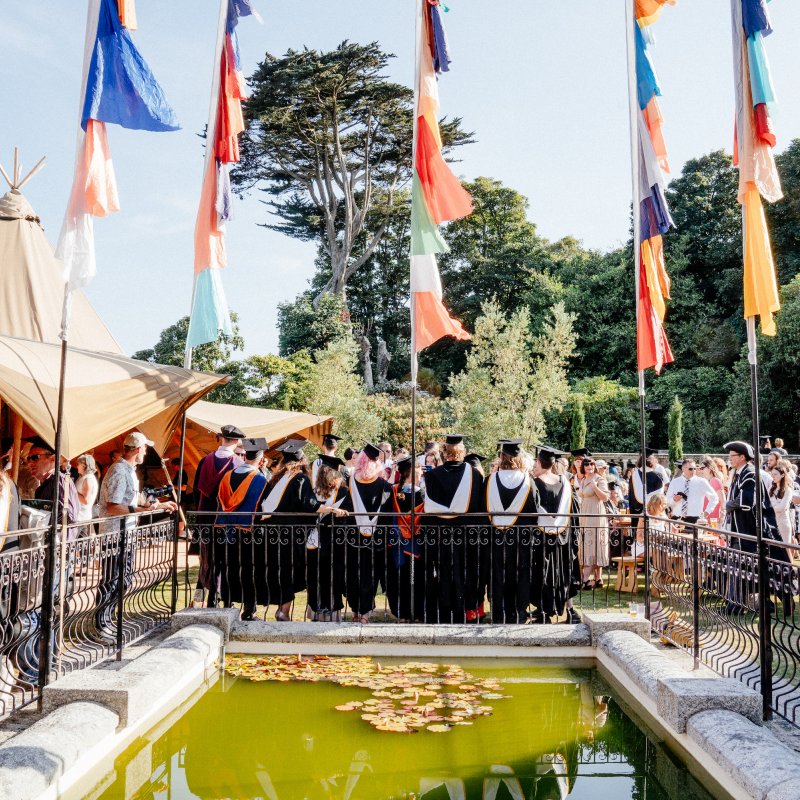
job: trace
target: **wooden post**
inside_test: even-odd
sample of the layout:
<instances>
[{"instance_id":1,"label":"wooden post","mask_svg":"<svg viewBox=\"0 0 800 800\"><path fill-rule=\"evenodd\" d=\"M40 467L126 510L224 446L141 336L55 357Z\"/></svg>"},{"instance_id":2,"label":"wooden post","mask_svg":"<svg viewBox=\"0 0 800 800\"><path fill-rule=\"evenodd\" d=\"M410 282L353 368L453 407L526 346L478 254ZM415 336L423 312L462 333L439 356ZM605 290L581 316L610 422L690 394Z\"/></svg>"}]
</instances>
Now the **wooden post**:
<instances>
[{"instance_id":1,"label":"wooden post","mask_svg":"<svg viewBox=\"0 0 800 800\"><path fill-rule=\"evenodd\" d=\"M12 479L16 484L18 481L20 465L21 442L23 426L23 418L14 411L13 441L12 462Z\"/></svg>"}]
</instances>

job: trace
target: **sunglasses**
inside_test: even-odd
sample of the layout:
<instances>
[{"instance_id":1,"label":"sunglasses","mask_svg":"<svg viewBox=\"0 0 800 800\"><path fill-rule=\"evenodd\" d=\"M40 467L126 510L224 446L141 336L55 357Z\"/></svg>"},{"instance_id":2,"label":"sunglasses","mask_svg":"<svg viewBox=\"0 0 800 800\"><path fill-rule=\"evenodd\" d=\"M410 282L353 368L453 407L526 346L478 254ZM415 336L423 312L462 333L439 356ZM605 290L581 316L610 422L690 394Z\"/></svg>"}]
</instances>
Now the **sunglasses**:
<instances>
[{"instance_id":1,"label":"sunglasses","mask_svg":"<svg viewBox=\"0 0 800 800\"><path fill-rule=\"evenodd\" d=\"M244 457L246 456L246 452L244 451L235 451L235 455L237 456Z\"/></svg>"},{"instance_id":2,"label":"sunglasses","mask_svg":"<svg viewBox=\"0 0 800 800\"><path fill-rule=\"evenodd\" d=\"M29 455L25 460L28 462L34 462L40 460L40 459L49 457L50 454L41 453L43 454L37 454Z\"/></svg>"},{"instance_id":3,"label":"sunglasses","mask_svg":"<svg viewBox=\"0 0 800 800\"><path fill-rule=\"evenodd\" d=\"M686 467L687 471L695 471L699 468L695 467Z\"/></svg>"},{"instance_id":4,"label":"sunglasses","mask_svg":"<svg viewBox=\"0 0 800 800\"><path fill-rule=\"evenodd\" d=\"M594 467L595 465L596 467L595 462L591 461L585 461L584 459L583 464L584 468L590 466Z\"/></svg>"}]
</instances>

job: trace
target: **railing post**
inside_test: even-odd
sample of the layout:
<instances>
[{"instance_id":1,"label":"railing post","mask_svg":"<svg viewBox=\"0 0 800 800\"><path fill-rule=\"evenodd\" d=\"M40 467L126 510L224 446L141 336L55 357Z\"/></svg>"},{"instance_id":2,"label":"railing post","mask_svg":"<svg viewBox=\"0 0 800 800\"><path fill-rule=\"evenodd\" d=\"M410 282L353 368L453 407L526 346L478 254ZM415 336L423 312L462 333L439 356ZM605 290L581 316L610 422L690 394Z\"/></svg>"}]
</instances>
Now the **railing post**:
<instances>
[{"instance_id":1,"label":"railing post","mask_svg":"<svg viewBox=\"0 0 800 800\"><path fill-rule=\"evenodd\" d=\"M646 511L646 503L642 515L644 534L644 565L645 571L644 594L644 600L645 618L650 621L651 607L651 598L650 594L651 576L651 565L650 540L648 518ZM646 498L646 486L644 492Z\"/></svg>"},{"instance_id":2,"label":"railing post","mask_svg":"<svg viewBox=\"0 0 800 800\"><path fill-rule=\"evenodd\" d=\"M173 525L174 523L173 536L172 571L171 582L172 589L171 594L170 612L172 616L177 610L178 580L178 567L179 543L178 539L180 520L181 520L179 506L173 514ZM188 523L186 529L188 534ZM188 548L188 538L187 540L187 550Z\"/></svg>"},{"instance_id":3,"label":"railing post","mask_svg":"<svg viewBox=\"0 0 800 800\"><path fill-rule=\"evenodd\" d=\"M120 533L117 566L117 620L116 643L116 661L122 660L123 638L123 621L125 590L126 553L127 545L127 526L126 524L127 516L123 515L120 519Z\"/></svg>"},{"instance_id":4,"label":"railing post","mask_svg":"<svg viewBox=\"0 0 800 800\"><path fill-rule=\"evenodd\" d=\"M692 526L692 583L693 605L693 644L694 670L699 669L700 662L699 623L701 592L701 587L699 575L699 542L698 527Z\"/></svg>"},{"instance_id":5,"label":"railing post","mask_svg":"<svg viewBox=\"0 0 800 800\"><path fill-rule=\"evenodd\" d=\"M760 678L764 720L772 720L772 653L771 630L770 583L768 555L768 544L762 535L758 537L758 568L759 622ZM759 513L757 520L761 521Z\"/></svg>"}]
</instances>

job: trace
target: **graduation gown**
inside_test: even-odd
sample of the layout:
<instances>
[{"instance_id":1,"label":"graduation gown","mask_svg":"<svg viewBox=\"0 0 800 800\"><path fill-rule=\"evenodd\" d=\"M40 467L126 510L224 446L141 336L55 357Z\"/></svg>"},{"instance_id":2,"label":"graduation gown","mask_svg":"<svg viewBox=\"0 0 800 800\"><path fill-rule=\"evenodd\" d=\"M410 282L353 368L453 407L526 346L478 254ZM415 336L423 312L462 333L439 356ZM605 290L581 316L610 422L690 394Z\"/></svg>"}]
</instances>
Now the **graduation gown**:
<instances>
[{"instance_id":1,"label":"graduation gown","mask_svg":"<svg viewBox=\"0 0 800 800\"><path fill-rule=\"evenodd\" d=\"M509 487L504 484L501 476L511 475L511 471L491 473L486 482L486 501L491 529L491 575L490 594L493 623L525 623L528 619L527 609L531 599L532 554L539 497L534 480L525 474L522 481Z\"/></svg>"},{"instance_id":2,"label":"graduation gown","mask_svg":"<svg viewBox=\"0 0 800 800\"><path fill-rule=\"evenodd\" d=\"M391 613L398 619L424 621L428 600L435 604L435 597L426 598L425 591L427 585L425 552L422 543L422 518L424 494L419 487L405 492L399 484L392 487L390 509L392 513L388 544L387 583L387 596ZM415 526L416 530L412 531L411 516L412 505L415 510Z\"/></svg>"},{"instance_id":3,"label":"graduation gown","mask_svg":"<svg viewBox=\"0 0 800 800\"><path fill-rule=\"evenodd\" d=\"M283 604L294 600L295 593L305 588L305 545L308 534L316 525L316 513L322 503L315 496L309 479L303 471L293 474L286 482L282 483L283 476L273 478L270 482L261 505L264 513L261 522L261 547L256 536L256 558L265 556L265 562L256 583L259 604ZM277 502L270 511L264 504ZM289 513L293 516L282 516Z\"/></svg>"},{"instance_id":4,"label":"graduation gown","mask_svg":"<svg viewBox=\"0 0 800 800\"><path fill-rule=\"evenodd\" d=\"M531 590L531 605L548 616L560 616L564 614L567 600L575 596L579 590L581 577L579 555L580 530L576 515L579 509L578 501L570 483L565 476L559 476L562 483L551 485L536 477L534 482L539 498L537 529L534 539ZM546 512L548 519L540 512Z\"/></svg>"},{"instance_id":5,"label":"graduation gown","mask_svg":"<svg viewBox=\"0 0 800 800\"><path fill-rule=\"evenodd\" d=\"M235 465L233 455L227 458L218 456L214 453L209 453L200 460L195 475L193 494L196 500L198 512L217 512L217 493L221 480L226 473L233 470ZM199 552L200 559L198 580L203 587L211 592L208 599L209 607L215 603L215 596L219 589L214 567L216 562L215 553L216 537L213 525L213 516L209 513L200 513L197 518L196 540L190 547L190 552ZM218 544L224 546L224 536Z\"/></svg>"},{"instance_id":6,"label":"graduation gown","mask_svg":"<svg viewBox=\"0 0 800 800\"><path fill-rule=\"evenodd\" d=\"M642 514L646 500L647 499L642 497L642 471L640 467L631 475L631 479L629 485L629 507L632 514ZM647 493L648 498L651 494L664 490L664 481L660 474L649 468L646 473Z\"/></svg>"},{"instance_id":7,"label":"graduation gown","mask_svg":"<svg viewBox=\"0 0 800 800\"><path fill-rule=\"evenodd\" d=\"M215 520L215 538L223 543L215 548L215 568L220 587L220 593L224 604L228 607L234 602L242 602L246 611L254 611L256 604L254 569L254 521L267 486L267 479L254 467L246 465L227 472L220 482L217 495L217 516Z\"/></svg>"},{"instance_id":8,"label":"graduation gown","mask_svg":"<svg viewBox=\"0 0 800 800\"><path fill-rule=\"evenodd\" d=\"M388 510L392 487L384 478L380 476L369 482L358 481L353 474L348 483L347 510L356 514L347 526L346 549L346 600L352 612L360 616L370 613L375 607L375 597L379 583L386 589L386 537L385 532L387 521L383 516L374 517ZM359 500L354 497L355 491L363 504L364 514L359 514ZM374 526L368 520L376 520Z\"/></svg>"},{"instance_id":9,"label":"graduation gown","mask_svg":"<svg viewBox=\"0 0 800 800\"><path fill-rule=\"evenodd\" d=\"M487 582L481 578L488 568L485 519L466 516L484 510L483 491L483 479L480 473L466 462L450 461L425 474L425 488L426 496L423 526L427 566L426 578L436 596L436 609L430 608L427 621L436 621L442 623L465 623L468 611L473 619L483 596L482 586ZM463 481L469 484L465 510L455 502ZM451 508L457 512L449 515Z\"/></svg>"},{"instance_id":10,"label":"graduation gown","mask_svg":"<svg viewBox=\"0 0 800 800\"><path fill-rule=\"evenodd\" d=\"M345 527L334 518L332 514L326 514L319 518L316 528L316 537L310 537L306 546L306 558L308 605L315 614L326 614L342 610L344 606L343 599L345 588ZM341 485L332 503L338 507L345 507L348 494L347 486ZM332 504L326 501L325 505Z\"/></svg>"}]
</instances>

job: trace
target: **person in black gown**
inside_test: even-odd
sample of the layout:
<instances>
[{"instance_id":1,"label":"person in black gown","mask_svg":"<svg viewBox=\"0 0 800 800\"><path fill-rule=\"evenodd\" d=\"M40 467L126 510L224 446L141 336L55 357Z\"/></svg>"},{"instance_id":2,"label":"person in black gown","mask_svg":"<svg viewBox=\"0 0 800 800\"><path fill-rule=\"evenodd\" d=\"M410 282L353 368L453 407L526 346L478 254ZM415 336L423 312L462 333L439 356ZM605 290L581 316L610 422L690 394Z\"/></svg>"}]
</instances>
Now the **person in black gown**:
<instances>
[{"instance_id":1,"label":"person in black gown","mask_svg":"<svg viewBox=\"0 0 800 800\"><path fill-rule=\"evenodd\" d=\"M391 613L401 621L423 621L426 604L425 555L421 531L424 494L420 486L421 466L414 465L411 455L396 461L399 481L393 486L390 501L392 516L388 545L387 582L387 595ZM413 507L414 511L413 523L411 513Z\"/></svg>"},{"instance_id":2,"label":"person in black gown","mask_svg":"<svg viewBox=\"0 0 800 800\"><path fill-rule=\"evenodd\" d=\"M444 463L425 474L425 507L424 532L427 567L426 579L432 588L436 587L437 606L426 608L425 621L444 623L465 623L469 611L472 620L477 616L480 596L480 571L486 552L482 540L486 538L485 520L474 515L484 510L482 476L474 467L464 461L466 453L463 434L448 434L443 447Z\"/></svg>"},{"instance_id":3,"label":"person in black gown","mask_svg":"<svg viewBox=\"0 0 800 800\"><path fill-rule=\"evenodd\" d=\"M309 615L312 621L339 621L343 605L345 565L344 527L335 525L335 517L329 513L320 514L317 526L311 532L306 543L306 561ZM344 463L340 458L322 453L317 461L316 479L314 489L317 500L324 504L339 509L345 504L348 494L343 471Z\"/></svg>"},{"instance_id":4,"label":"person in black gown","mask_svg":"<svg viewBox=\"0 0 800 800\"><path fill-rule=\"evenodd\" d=\"M529 619L527 610L531 599L532 553L534 538L534 529L539 502L538 492L533 480L527 471L521 439L501 441L498 469L489 476L486 485L486 502L491 528L491 580L490 591L492 618L493 623L526 623Z\"/></svg>"},{"instance_id":5,"label":"person in black gown","mask_svg":"<svg viewBox=\"0 0 800 800\"><path fill-rule=\"evenodd\" d=\"M346 598L355 622L369 623L369 617L375 606L375 598L379 584L386 588L386 551L385 520L381 515L390 508L391 486L383 477L384 466L380 459L382 454L379 448L367 442L356 460L355 469L349 480L348 487L347 510L352 512L353 520L347 531L346 560Z\"/></svg>"},{"instance_id":6,"label":"person in black gown","mask_svg":"<svg viewBox=\"0 0 800 800\"><path fill-rule=\"evenodd\" d=\"M266 539L266 547L260 547L260 553L266 556L263 571L257 576L256 587L265 598L268 604L278 606L275 615L276 621L289 621L295 593L305 587L305 542L308 531L315 528L317 513L344 514L341 509L326 505L316 498L306 471L308 464L303 451L306 440L289 440L278 448L283 458L270 480L261 505L263 535Z\"/></svg>"},{"instance_id":7,"label":"person in black gown","mask_svg":"<svg viewBox=\"0 0 800 800\"><path fill-rule=\"evenodd\" d=\"M556 462L561 452L548 447L539 447L534 471L534 484L539 496L537 526L533 555L531 593L531 603L534 607L531 621L549 623L552 616L561 617L566 613L566 623L575 625L582 620L572 607L572 598L577 594L580 584L580 564L578 556L579 528L577 522L578 502L570 482L565 475L556 473Z\"/></svg>"}]
</instances>

